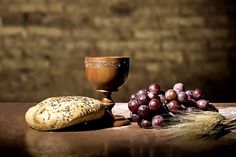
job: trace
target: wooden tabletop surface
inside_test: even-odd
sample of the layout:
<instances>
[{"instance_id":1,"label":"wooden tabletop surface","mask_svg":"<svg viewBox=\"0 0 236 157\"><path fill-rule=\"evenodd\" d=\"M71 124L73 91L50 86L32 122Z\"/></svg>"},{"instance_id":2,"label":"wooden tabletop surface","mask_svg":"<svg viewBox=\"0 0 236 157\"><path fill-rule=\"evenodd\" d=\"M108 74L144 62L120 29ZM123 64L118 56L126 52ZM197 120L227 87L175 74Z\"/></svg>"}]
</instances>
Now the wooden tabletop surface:
<instances>
[{"instance_id":1,"label":"wooden tabletop surface","mask_svg":"<svg viewBox=\"0 0 236 157\"><path fill-rule=\"evenodd\" d=\"M68 157L66 156L75 157L102 157L100 156L138 157L151 156L149 157L164 156L172 157L189 156L215 156L236 156L236 130L234 130L228 134L218 139L214 139L182 140L182 138L171 138L166 136L163 130L147 129L139 128L135 122L130 125L121 127L99 128L88 130L79 130L53 131L43 132L34 130L27 126L24 117L25 113L29 107L35 105L35 103L0 103L0 156L27 156ZM213 103L225 117L232 117L236 116L236 103ZM129 112L125 103L117 103L113 109L114 114L121 114L127 117L129 116Z\"/></svg>"}]
</instances>

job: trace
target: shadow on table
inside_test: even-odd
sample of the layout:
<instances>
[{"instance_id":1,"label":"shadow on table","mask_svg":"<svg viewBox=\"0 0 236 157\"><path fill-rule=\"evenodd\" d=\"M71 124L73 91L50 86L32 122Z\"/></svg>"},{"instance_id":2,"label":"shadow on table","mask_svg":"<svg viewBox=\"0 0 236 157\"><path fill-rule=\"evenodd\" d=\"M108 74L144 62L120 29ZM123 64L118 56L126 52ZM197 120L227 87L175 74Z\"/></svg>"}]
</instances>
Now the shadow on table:
<instances>
[{"instance_id":1,"label":"shadow on table","mask_svg":"<svg viewBox=\"0 0 236 157\"><path fill-rule=\"evenodd\" d=\"M131 123L130 119L126 118L125 118L122 116L117 115L115 116L109 112L105 112L104 116L100 119L95 120L91 121L85 122L71 126L62 129L56 130L54 131L57 132L66 132L83 131L87 131L98 130L102 129L111 128L115 126L126 126L131 124L130 121Z\"/></svg>"}]
</instances>

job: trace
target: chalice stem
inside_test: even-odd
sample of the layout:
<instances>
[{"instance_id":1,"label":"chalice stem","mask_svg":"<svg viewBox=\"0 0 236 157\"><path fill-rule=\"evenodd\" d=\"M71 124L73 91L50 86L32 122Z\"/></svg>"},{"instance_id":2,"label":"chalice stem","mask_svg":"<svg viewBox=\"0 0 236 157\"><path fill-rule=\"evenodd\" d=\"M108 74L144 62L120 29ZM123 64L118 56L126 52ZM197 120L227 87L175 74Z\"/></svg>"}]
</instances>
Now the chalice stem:
<instances>
[{"instance_id":1,"label":"chalice stem","mask_svg":"<svg viewBox=\"0 0 236 157\"><path fill-rule=\"evenodd\" d=\"M107 91L103 92L104 97L102 98L102 102L105 106L107 110L108 109L111 113L112 108L114 107L115 103L112 99L111 96L112 93L110 91Z\"/></svg>"},{"instance_id":2,"label":"chalice stem","mask_svg":"<svg viewBox=\"0 0 236 157\"><path fill-rule=\"evenodd\" d=\"M125 119L125 117L120 115L114 115L112 112L112 108L114 107L115 103L112 99L111 96L112 92L108 91L103 91L104 97L102 98L102 102L105 106L106 110L106 114L105 114L107 118L111 120L113 126L115 127L120 126L124 126L129 124L129 120Z\"/></svg>"}]
</instances>

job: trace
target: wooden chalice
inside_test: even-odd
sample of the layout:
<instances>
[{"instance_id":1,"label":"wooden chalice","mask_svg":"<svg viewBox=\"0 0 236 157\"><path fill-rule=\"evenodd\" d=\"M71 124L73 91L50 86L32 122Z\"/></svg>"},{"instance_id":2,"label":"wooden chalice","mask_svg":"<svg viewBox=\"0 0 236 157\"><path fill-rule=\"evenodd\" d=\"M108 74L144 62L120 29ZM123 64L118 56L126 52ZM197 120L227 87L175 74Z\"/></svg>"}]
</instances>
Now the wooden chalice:
<instances>
[{"instance_id":1,"label":"wooden chalice","mask_svg":"<svg viewBox=\"0 0 236 157\"><path fill-rule=\"evenodd\" d=\"M105 105L107 113L112 120L113 127L114 126L121 126L126 125L130 122L122 116L112 114L112 108L114 107L115 103L111 96L113 92L117 92L119 87L123 85L126 81L128 76L129 70L129 57L121 56L105 56L101 57L86 57L85 60L85 72L89 82L94 88L95 86L96 91L104 93L103 94L102 103Z\"/></svg>"}]
</instances>

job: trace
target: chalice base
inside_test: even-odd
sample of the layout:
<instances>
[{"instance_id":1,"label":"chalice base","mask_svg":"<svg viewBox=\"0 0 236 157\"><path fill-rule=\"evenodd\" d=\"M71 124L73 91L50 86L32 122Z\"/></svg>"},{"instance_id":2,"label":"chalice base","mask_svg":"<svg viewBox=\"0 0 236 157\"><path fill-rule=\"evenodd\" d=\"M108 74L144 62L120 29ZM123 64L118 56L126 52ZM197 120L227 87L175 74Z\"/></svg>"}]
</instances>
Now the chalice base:
<instances>
[{"instance_id":1,"label":"chalice base","mask_svg":"<svg viewBox=\"0 0 236 157\"><path fill-rule=\"evenodd\" d=\"M105 119L108 120L109 124L113 127L117 127L129 125L130 123L130 121L123 116L121 115L114 115L111 111L107 109L105 115Z\"/></svg>"}]
</instances>

